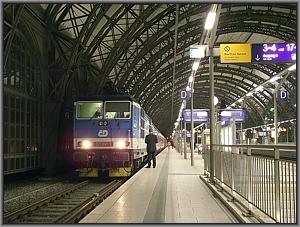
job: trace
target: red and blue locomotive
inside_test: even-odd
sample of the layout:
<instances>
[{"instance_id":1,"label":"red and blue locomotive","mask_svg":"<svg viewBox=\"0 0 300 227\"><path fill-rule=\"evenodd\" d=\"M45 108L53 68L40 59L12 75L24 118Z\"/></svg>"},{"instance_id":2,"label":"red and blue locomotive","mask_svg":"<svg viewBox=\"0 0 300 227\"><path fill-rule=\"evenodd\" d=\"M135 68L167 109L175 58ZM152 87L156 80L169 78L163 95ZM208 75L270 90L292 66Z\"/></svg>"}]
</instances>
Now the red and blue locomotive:
<instances>
[{"instance_id":1,"label":"red and blue locomotive","mask_svg":"<svg viewBox=\"0 0 300 227\"><path fill-rule=\"evenodd\" d=\"M151 126L157 134L160 146L160 150L164 148L166 144L166 140L156 128L149 117L137 102L131 96L125 95L115 95L111 96L104 96L81 98L77 99L74 103L73 147L73 155L72 160L78 171L80 176L96 177L106 173L111 177L125 176L129 176L133 170L140 167L142 162L147 158L146 145L144 141L145 136L149 133L149 127Z\"/></svg>"}]
</instances>

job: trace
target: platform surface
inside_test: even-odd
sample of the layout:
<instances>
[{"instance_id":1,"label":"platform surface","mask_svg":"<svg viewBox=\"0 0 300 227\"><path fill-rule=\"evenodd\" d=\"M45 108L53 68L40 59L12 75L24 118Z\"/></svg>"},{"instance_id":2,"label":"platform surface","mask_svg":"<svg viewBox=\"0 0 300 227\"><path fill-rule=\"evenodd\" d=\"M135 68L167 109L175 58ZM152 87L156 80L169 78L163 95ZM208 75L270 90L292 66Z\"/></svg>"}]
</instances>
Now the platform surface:
<instances>
[{"instance_id":1,"label":"platform surface","mask_svg":"<svg viewBox=\"0 0 300 227\"><path fill-rule=\"evenodd\" d=\"M236 221L230 214L212 194L205 184L200 180L199 175L203 172L204 162L201 156L195 153L194 158L194 166L191 166L190 153L187 154L187 159L175 150L169 151L166 149L157 156L157 164L156 168L143 168L97 207L88 215L79 222L82 223L232 223Z\"/></svg>"}]
</instances>

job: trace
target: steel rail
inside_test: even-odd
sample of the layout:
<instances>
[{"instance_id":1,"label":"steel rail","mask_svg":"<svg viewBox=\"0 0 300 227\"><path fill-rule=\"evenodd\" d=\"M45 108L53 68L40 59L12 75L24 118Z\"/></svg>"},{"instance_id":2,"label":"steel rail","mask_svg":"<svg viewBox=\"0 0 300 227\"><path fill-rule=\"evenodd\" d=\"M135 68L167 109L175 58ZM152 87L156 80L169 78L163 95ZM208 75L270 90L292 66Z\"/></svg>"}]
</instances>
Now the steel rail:
<instances>
[{"instance_id":1,"label":"steel rail","mask_svg":"<svg viewBox=\"0 0 300 227\"><path fill-rule=\"evenodd\" d=\"M125 179L119 181L115 180L108 184L105 188L101 189L98 193L96 193L80 204L72 209L62 216L57 219L56 219L54 223L76 223L79 221L93 209L112 193L126 181L126 177Z\"/></svg>"},{"instance_id":2,"label":"steel rail","mask_svg":"<svg viewBox=\"0 0 300 227\"><path fill-rule=\"evenodd\" d=\"M26 214L31 211L35 210L41 206L42 206L49 203L50 202L71 192L88 184L89 181L87 180L67 189L45 198L32 204L14 212L9 213L4 215L3 217L4 221L4 223L8 223Z\"/></svg>"}]
</instances>

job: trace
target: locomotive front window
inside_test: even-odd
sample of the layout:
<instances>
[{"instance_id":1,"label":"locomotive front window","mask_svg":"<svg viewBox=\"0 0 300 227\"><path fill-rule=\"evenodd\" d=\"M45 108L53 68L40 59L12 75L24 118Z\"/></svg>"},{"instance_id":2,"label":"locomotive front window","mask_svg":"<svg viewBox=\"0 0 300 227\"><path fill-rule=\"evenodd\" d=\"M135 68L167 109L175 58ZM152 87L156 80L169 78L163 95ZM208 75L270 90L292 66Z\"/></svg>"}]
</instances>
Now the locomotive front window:
<instances>
[{"instance_id":1,"label":"locomotive front window","mask_svg":"<svg viewBox=\"0 0 300 227\"><path fill-rule=\"evenodd\" d=\"M77 118L86 118L90 119L97 118L103 118L103 102L77 102L76 105L76 114Z\"/></svg>"},{"instance_id":2,"label":"locomotive front window","mask_svg":"<svg viewBox=\"0 0 300 227\"><path fill-rule=\"evenodd\" d=\"M116 102L106 102L105 105L105 118L109 119L120 118L130 118L130 102L124 102L118 101Z\"/></svg>"}]
</instances>

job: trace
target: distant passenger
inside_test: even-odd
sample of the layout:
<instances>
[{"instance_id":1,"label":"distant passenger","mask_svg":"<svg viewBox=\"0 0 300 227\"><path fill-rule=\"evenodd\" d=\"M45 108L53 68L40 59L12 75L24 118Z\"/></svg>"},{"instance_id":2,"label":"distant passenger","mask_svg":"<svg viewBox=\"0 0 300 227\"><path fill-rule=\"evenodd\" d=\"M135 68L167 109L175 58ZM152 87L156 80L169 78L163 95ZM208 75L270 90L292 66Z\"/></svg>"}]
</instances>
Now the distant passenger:
<instances>
[{"instance_id":1,"label":"distant passenger","mask_svg":"<svg viewBox=\"0 0 300 227\"><path fill-rule=\"evenodd\" d=\"M145 168L151 168L151 160L153 160L153 168L157 167L156 166L156 156L155 158L156 150L156 145L158 142L157 136L153 134L153 131L150 127L149 132L149 133L145 138L145 142L147 145L148 162L148 166Z\"/></svg>"},{"instance_id":2,"label":"distant passenger","mask_svg":"<svg viewBox=\"0 0 300 227\"><path fill-rule=\"evenodd\" d=\"M171 141L168 141L167 143L168 151L170 151L171 147Z\"/></svg>"}]
</instances>

